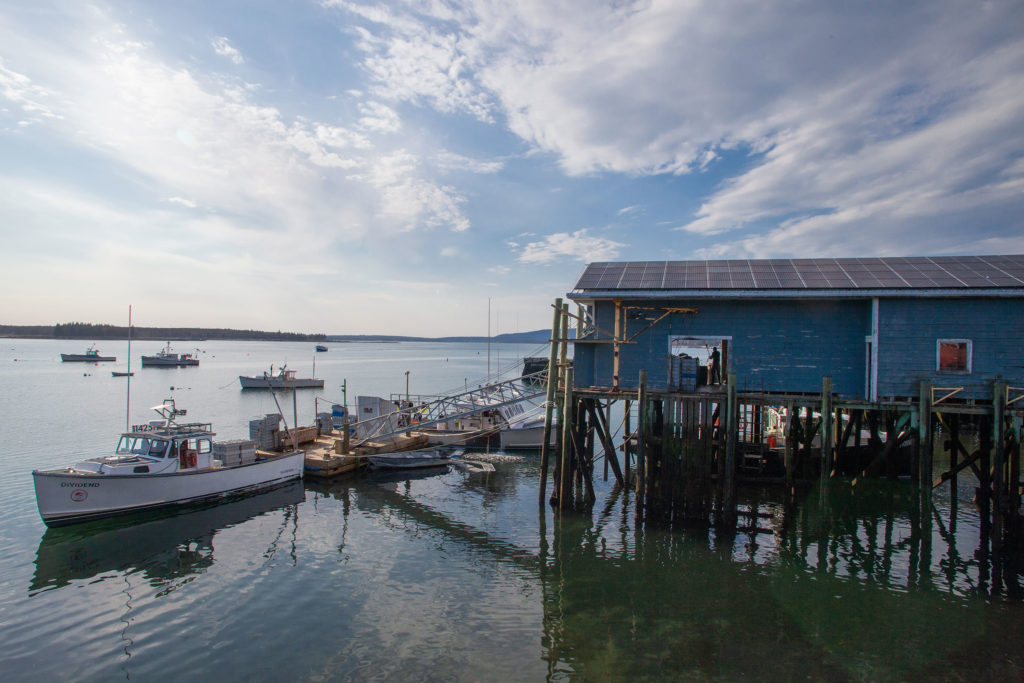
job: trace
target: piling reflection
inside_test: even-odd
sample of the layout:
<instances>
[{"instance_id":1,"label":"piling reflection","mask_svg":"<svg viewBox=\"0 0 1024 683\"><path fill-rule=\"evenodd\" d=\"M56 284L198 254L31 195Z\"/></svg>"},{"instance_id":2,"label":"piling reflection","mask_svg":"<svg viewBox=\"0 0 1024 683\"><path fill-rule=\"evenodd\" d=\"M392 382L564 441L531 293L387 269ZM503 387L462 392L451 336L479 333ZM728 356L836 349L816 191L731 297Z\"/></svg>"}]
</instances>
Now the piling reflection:
<instances>
[{"instance_id":1,"label":"piling reflection","mask_svg":"<svg viewBox=\"0 0 1024 683\"><path fill-rule=\"evenodd\" d=\"M164 585L203 571L214 563L214 538L218 531L284 507L293 518L297 505L305 499L302 482L297 481L268 491L217 504L193 507L184 510L147 513L59 528L48 528L41 538L35 561L35 571L29 586L29 594L62 587L76 580L86 580L111 574L139 572L152 586Z\"/></svg>"},{"instance_id":2,"label":"piling reflection","mask_svg":"<svg viewBox=\"0 0 1024 683\"><path fill-rule=\"evenodd\" d=\"M544 655L551 679L575 678L616 679L635 678L884 679L968 677L997 663L1002 672L1017 680L1024 671L1024 660L1012 643L1024 631L1019 564L991 553L979 526L960 510L959 519L940 503L926 507L910 486L896 482L856 491L833 489L826 498L811 492L793 507L771 501L770 491L747 490L741 502L739 524L733 529L698 528L669 530L635 525L630 491L617 491L593 513L544 513L541 518L541 572L544 606Z\"/></svg>"}]
</instances>

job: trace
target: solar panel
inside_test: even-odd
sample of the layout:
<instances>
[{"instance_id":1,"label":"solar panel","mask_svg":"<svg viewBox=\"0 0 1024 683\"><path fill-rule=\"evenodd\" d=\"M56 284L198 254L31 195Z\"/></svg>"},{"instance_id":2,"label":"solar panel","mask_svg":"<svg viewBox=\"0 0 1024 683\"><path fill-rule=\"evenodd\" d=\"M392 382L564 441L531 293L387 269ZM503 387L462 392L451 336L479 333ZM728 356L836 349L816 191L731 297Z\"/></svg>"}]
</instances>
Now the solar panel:
<instances>
[{"instance_id":1,"label":"solar panel","mask_svg":"<svg viewBox=\"0 0 1024 683\"><path fill-rule=\"evenodd\" d=\"M589 264L579 277L575 288L580 290L625 289L813 289L931 289L990 288L997 287L1024 288L1024 255L998 255L993 256L913 257L876 258L723 260L693 261L596 262Z\"/></svg>"}]
</instances>

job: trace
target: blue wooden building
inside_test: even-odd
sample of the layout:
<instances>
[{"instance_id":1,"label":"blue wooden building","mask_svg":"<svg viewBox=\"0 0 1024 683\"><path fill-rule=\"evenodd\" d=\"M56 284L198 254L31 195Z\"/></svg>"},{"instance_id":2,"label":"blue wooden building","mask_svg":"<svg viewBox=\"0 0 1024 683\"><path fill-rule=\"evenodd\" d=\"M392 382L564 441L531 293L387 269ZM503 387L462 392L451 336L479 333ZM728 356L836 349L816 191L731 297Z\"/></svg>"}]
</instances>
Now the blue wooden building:
<instances>
[{"instance_id":1,"label":"blue wooden building","mask_svg":"<svg viewBox=\"0 0 1024 683\"><path fill-rule=\"evenodd\" d=\"M981 256L590 263L568 296L583 307L585 324L574 344L574 386L580 389L635 389L640 369L646 369L649 389L671 391L695 388L707 381L701 368L717 348L722 378L734 373L739 391L787 394L820 394L823 377L829 376L836 396L845 400L880 401L918 396L920 382L957 391L958 399L991 399L993 381L1024 387L1024 255Z\"/></svg>"}]
</instances>

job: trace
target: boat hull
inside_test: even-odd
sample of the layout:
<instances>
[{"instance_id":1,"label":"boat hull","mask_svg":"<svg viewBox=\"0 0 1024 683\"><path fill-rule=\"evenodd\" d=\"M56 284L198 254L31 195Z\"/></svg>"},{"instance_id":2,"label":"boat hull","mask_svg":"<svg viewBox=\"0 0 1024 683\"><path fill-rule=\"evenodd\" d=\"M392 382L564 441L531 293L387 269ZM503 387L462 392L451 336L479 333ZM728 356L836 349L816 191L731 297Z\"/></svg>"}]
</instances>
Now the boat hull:
<instances>
[{"instance_id":1,"label":"boat hull","mask_svg":"<svg viewBox=\"0 0 1024 683\"><path fill-rule=\"evenodd\" d=\"M538 450L542 449L544 426L539 426L516 429L505 429L500 432L500 449L505 450ZM556 430L552 429L548 445L556 445Z\"/></svg>"},{"instance_id":2,"label":"boat hull","mask_svg":"<svg viewBox=\"0 0 1024 683\"><path fill-rule=\"evenodd\" d=\"M176 359L171 359L158 357L142 356L141 363L143 367L175 367L198 366L200 361L194 358Z\"/></svg>"},{"instance_id":3,"label":"boat hull","mask_svg":"<svg viewBox=\"0 0 1024 683\"><path fill-rule=\"evenodd\" d=\"M298 378L286 381L276 377L268 378L249 376L239 376L239 380L242 389L281 389L285 390L295 388L324 388L324 380L320 379L306 378Z\"/></svg>"},{"instance_id":4,"label":"boat hull","mask_svg":"<svg viewBox=\"0 0 1024 683\"><path fill-rule=\"evenodd\" d=\"M240 466L151 475L108 475L88 473L69 473L62 470L33 472L37 504L40 515L47 526L60 526L149 509L186 504L271 487L302 476L304 452L298 451Z\"/></svg>"},{"instance_id":5,"label":"boat hull","mask_svg":"<svg viewBox=\"0 0 1024 683\"><path fill-rule=\"evenodd\" d=\"M66 354L62 353L60 354L62 362L116 362L116 357L93 356L82 354Z\"/></svg>"},{"instance_id":6,"label":"boat hull","mask_svg":"<svg viewBox=\"0 0 1024 683\"><path fill-rule=\"evenodd\" d=\"M370 466L376 469L412 469L445 466L451 462L451 452L439 451L430 452L403 452L382 454L368 457Z\"/></svg>"}]
</instances>

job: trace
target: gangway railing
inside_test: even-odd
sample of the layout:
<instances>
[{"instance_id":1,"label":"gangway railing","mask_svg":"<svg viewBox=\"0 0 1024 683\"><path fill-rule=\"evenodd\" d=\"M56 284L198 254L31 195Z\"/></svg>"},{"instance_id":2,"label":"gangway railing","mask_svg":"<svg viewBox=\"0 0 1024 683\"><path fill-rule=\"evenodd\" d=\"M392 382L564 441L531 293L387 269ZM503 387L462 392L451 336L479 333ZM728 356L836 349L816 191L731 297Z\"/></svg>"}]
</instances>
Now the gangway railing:
<instances>
[{"instance_id":1,"label":"gangway railing","mask_svg":"<svg viewBox=\"0 0 1024 683\"><path fill-rule=\"evenodd\" d=\"M392 400L399 403L399 410L359 422L362 441L388 438L414 429L419 430L489 411L493 411L542 396L547 390L541 385L523 385L524 376L514 379L491 383L452 395L434 397L429 401L413 402L411 397L407 400L401 395L393 395ZM396 417L399 426L395 429ZM417 395L416 399L425 398Z\"/></svg>"}]
</instances>

